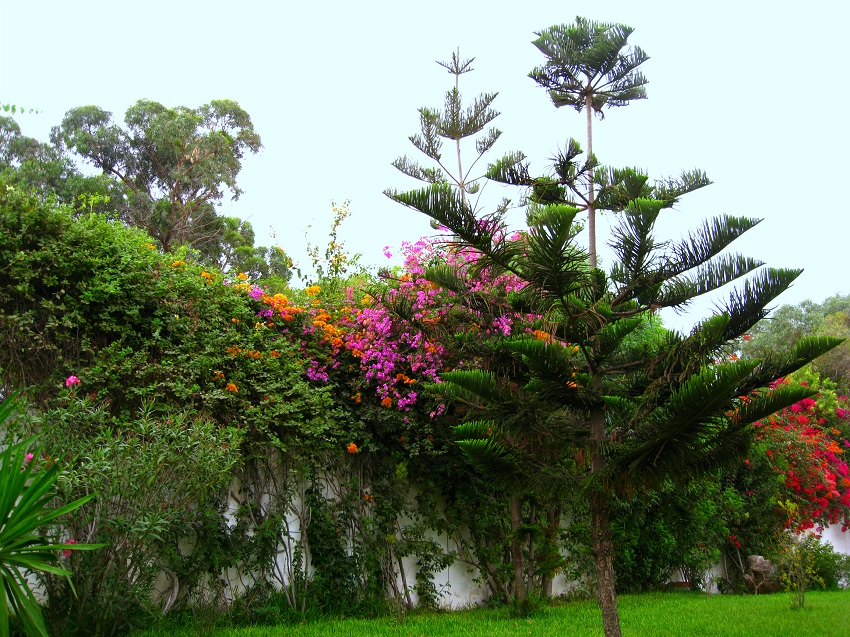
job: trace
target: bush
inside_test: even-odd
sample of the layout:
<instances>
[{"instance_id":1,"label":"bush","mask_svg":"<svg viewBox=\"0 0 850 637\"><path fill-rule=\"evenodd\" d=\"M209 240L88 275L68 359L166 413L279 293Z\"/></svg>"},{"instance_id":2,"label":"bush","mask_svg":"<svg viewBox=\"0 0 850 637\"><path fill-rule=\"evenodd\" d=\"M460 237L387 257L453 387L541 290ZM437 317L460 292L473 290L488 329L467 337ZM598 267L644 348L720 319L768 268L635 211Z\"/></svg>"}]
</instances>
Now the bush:
<instances>
[{"instance_id":1,"label":"bush","mask_svg":"<svg viewBox=\"0 0 850 637\"><path fill-rule=\"evenodd\" d=\"M107 545L99 551L62 556L63 567L73 573L74 589L67 579L48 574L41 576L48 598L48 619L56 635L114 635L144 624L154 609L154 587L158 574L163 571L172 577L160 605L170 608L187 587L168 566L169 549L182 543L191 554L192 532L207 509L220 510L233 467L239 458L240 433L235 428L221 428L214 423L193 413L156 413L148 407L135 420L122 422L120 428L103 405L90 398L80 400L68 395L67 404L44 413L36 425L51 456L49 460L61 468L56 493L62 502L95 492L98 498L62 517L64 534L78 542L102 542Z\"/></svg>"},{"instance_id":2,"label":"bush","mask_svg":"<svg viewBox=\"0 0 850 637\"><path fill-rule=\"evenodd\" d=\"M823 542L816 535L807 535L800 540L798 546L805 556L805 561L809 568L811 573L809 588L813 590L837 590L850 586L850 556L836 552L831 544Z\"/></svg>"}]
</instances>

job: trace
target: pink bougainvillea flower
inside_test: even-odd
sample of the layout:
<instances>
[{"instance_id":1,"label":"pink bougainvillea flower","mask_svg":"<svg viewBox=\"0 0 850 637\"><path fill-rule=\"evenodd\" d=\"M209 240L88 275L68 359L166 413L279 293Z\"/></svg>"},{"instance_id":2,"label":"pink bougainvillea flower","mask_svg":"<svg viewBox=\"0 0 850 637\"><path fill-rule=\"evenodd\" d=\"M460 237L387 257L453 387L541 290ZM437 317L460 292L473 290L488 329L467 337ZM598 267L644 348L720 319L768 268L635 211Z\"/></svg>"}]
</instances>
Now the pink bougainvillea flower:
<instances>
[{"instance_id":1,"label":"pink bougainvillea flower","mask_svg":"<svg viewBox=\"0 0 850 637\"><path fill-rule=\"evenodd\" d=\"M80 384L80 379L74 375L70 375L65 381L66 388L67 387L71 387Z\"/></svg>"},{"instance_id":2,"label":"pink bougainvillea flower","mask_svg":"<svg viewBox=\"0 0 850 637\"><path fill-rule=\"evenodd\" d=\"M25 460L27 464L33 460L34 456L34 454L32 453L27 453L25 459Z\"/></svg>"},{"instance_id":3,"label":"pink bougainvillea flower","mask_svg":"<svg viewBox=\"0 0 850 637\"><path fill-rule=\"evenodd\" d=\"M70 557L72 553L72 549L64 549L62 554L66 557ZM72 539L65 541L65 544L76 544L76 540Z\"/></svg>"}]
</instances>

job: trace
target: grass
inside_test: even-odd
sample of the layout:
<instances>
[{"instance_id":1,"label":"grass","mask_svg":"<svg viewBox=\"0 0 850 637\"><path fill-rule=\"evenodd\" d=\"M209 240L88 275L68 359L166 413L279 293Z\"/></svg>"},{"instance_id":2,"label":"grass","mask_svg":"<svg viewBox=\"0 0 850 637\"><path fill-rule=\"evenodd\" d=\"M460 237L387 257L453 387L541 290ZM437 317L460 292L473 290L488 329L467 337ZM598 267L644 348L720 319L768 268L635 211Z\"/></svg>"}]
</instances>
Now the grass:
<instances>
[{"instance_id":1,"label":"grass","mask_svg":"<svg viewBox=\"0 0 850 637\"><path fill-rule=\"evenodd\" d=\"M703 637L751 637L755 635L769 635L773 637L833 637L850 634L850 591L807 593L805 610L791 610L788 594L755 596L707 595L696 593L666 593L619 596L619 608L624 637L698 636ZM466 611L409 615L402 624L388 618L365 620L324 620L306 624L239 628L224 628L202 633L211 637L358 637L366 636L391 637L514 637L539 636L602 637L601 614L594 601L564 603L544 608L529 619L512 618L508 609L478 609ZM202 632L190 626L179 629L157 629L134 633L132 637L198 637Z\"/></svg>"}]
</instances>

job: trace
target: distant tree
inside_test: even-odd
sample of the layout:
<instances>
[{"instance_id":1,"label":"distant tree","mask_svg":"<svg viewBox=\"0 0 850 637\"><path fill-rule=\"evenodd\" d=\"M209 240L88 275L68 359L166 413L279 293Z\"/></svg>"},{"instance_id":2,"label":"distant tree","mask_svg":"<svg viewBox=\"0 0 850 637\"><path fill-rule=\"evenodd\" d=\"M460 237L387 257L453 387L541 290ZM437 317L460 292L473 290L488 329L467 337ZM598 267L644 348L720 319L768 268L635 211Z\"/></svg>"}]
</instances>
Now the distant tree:
<instances>
[{"instance_id":1,"label":"distant tree","mask_svg":"<svg viewBox=\"0 0 850 637\"><path fill-rule=\"evenodd\" d=\"M743 358L760 357L777 348L793 345L806 336L819 335L827 335L845 338L850 337L850 295L835 295L818 304L808 300L795 305L785 305L776 310L770 317L760 321L740 343ZM850 342L846 341L843 345L825 354L813 362L813 366L822 377L828 378L837 384L841 391L850 393Z\"/></svg>"},{"instance_id":2,"label":"distant tree","mask_svg":"<svg viewBox=\"0 0 850 637\"><path fill-rule=\"evenodd\" d=\"M277 279L280 284L288 282L292 275L292 262L282 248L276 246L272 247L255 246L255 234L251 224L236 217L221 217L223 231L218 242L211 245L204 257L225 271L236 273L244 273L254 280L263 279L267 288L270 283L269 279Z\"/></svg>"},{"instance_id":3,"label":"distant tree","mask_svg":"<svg viewBox=\"0 0 850 637\"><path fill-rule=\"evenodd\" d=\"M537 33L538 37L533 43L547 59L545 64L532 70L529 76L547 90L555 107L570 106L579 112L586 111L587 163L584 171L587 186L586 203L589 237L589 257L591 266L596 267L596 246L594 180L595 159L592 142L592 113L604 118L603 108L628 105L629 101L646 98L645 85L647 81L637 68L649 58L639 47L627 47L627 41L634 29L623 24L599 23L578 16L574 25L556 25Z\"/></svg>"},{"instance_id":4,"label":"distant tree","mask_svg":"<svg viewBox=\"0 0 850 637\"><path fill-rule=\"evenodd\" d=\"M105 213L120 209L123 204L123 188L109 175L83 175L69 156L60 149L22 134L19 126L13 118L0 115L0 172L9 183L21 188L38 194L42 201L52 198L58 203Z\"/></svg>"},{"instance_id":5,"label":"distant tree","mask_svg":"<svg viewBox=\"0 0 850 637\"><path fill-rule=\"evenodd\" d=\"M494 127L486 128L500 113L491 107L498 93L485 93L478 96L465 109L459 87L460 76L473 70L472 65L475 58L461 59L458 52L452 54L450 61L437 63L454 76L454 85L445 95L444 109L420 108L420 133L409 137L412 144L422 153L436 163L438 167L423 167L415 161L403 156L395 160L392 165L405 174L426 183L449 183L456 187L465 204L469 196L479 192L483 175L473 176L473 169L480 160L494 145L503 132ZM475 153L472 160L464 167L461 141L479 134L486 131L475 140ZM442 158L443 140L453 141L451 160ZM457 165L456 171L449 164L455 161Z\"/></svg>"},{"instance_id":6,"label":"distant tree","mask_svg":"<svg viewBox=\"0 0 850 637\"><path fill-rule=\"evenodd\" d=\"M79 107L68 111L60 126L53 128L52 140L56 145L72 150L107 174L116 177L126 189L127 203L124 221L147 231L166 252L184 244L203 251L208 245L217 243L224 229L214 206L229 192L236 198L241 194L236 181L245 152L259 152L261 142L248 114L233 100L215 100L194 110L186 107L168 108L150 100L140 100L126 112L126 129L113 123L112 114L96 106Z\"/></svg>"}]
</instances>

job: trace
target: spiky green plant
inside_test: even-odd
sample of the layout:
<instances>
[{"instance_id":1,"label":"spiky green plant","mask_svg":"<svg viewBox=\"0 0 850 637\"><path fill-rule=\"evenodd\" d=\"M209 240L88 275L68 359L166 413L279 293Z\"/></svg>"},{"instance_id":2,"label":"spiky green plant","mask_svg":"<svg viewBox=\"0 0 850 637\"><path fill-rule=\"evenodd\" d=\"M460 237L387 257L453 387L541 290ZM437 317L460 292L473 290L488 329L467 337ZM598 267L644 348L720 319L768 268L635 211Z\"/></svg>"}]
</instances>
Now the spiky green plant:
<instances>
[{"instance_id":1,"label":"spiky green plant","mask_svg":"<svg viewBox=\"0 0 850 637\"><path fill-rule=\"evenodd\" d=\"M49 508L55 498L53 487L60 471L54 463L46 467L34 459L39 457L36 449L29 453L38 437L32 437L14 444L9 444L0 456L0 578L3 582L4 598L0 603L0 637L9 637L10 610L16 615L27 634L47 637L47 631L39 605L26 577L27 572L41 571L66 576L72 574L59 565L59 552L65 550L92 550L104 545L76 543L52 543L42 534L45 527L53 523L61 516L81 506L93 498L93 494L58 508ZM14 412L13 398L9 397L0 404L0 428Z\"/></svg>"},{"instance_id":2,"label":"spiky green plant","mask_svg":"<svg viewBox=\"0 0 850 637\"><path fill-rule=\"evenodd\" d=\"M587 189L584 195L588 217L589 243L589 259L592 266L596 266L595 198L594 194L596 161L593 154L592 113L604 118L603 109L626 105L632 101L646 98L645 87L647 80L638 69L649 57L638 47L628 47L628 39L634 29L622 24L595 22L578 16L574 24L555 25L539 32L533 43L546 58L546 63L532 70L529 76L548 91L555 107L570 106L579 112L586 111L587 162L580 172L585 176ZM566 154L575 157L581 150L571 139L570 150Z\"/></svg>"},{"instance_id":3,"label":"spiky green plant","mask_svg":"<svg viewBox=\"0 0 850 637\"><path fill-rule=\"evenodd\" d=\"M829 338L803 339L791 352L775 352L766 358L742 362L730 359L734 342L767 314L766 306L792 283L801 270L761 269L762 262L737 254L722 253L733 241L758 223L756 219L720 216L673 244L655 240L655 225L660 212L669 205L665 200L638 198L627 202L609 241L616 259L607 273L589 265L587 252L576 242L578 209L560 204L539 205L528 216L528 230L515 241L498 239L509 235L499 211L480 219L451 188L437 184L419 191L389 194L394 200L427 215L454 234L455 240L482 253L477 266L512 272L526 283L517 300L517 306L533 307L552 328L552 340L520 339L508 344L523 360L531 377L525 388L554 414L569 414L575 426L550 432L582 450L586 465L583 483L589 498L599 596L606 636L620 635L614 584L613 555L609 525L609 497L654 486L664 479L685 480L740 461L749 447L750 423L806 397L806 388L770 390L770 384L837 345L841 340ZM683 309L696 297L717 289L747 274L752 274L715 315L697 324L688 336L670 330L662 338L638 339L633 336L659 308ZM465 444L471 459L494 473L516 474L519 465L515 449L482 436L484 425L465 424L462 433L481 442ZM484 401L493 400L488 391L450 375L445 379Z\"/></svg>"}]
</instances>

